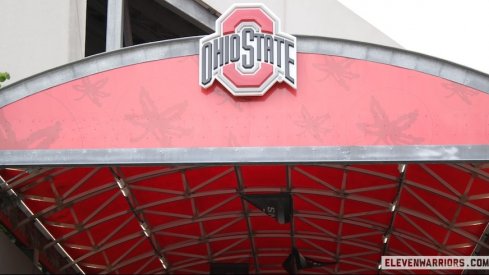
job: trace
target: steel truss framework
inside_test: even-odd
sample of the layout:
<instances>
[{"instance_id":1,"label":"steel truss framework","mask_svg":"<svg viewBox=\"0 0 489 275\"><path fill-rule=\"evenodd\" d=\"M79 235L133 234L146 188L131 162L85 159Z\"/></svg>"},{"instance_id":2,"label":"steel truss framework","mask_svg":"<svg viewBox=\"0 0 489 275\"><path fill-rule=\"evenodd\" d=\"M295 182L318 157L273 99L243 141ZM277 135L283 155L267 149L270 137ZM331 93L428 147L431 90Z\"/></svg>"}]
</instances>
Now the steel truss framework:
<instances>
[{"instance_id":1,"label":"steel truss framework","mask_svg":"<svg viewBox=\"0 0 489 275\"><path fill-rule=\"evenodd\" d=\"M305 256L321 261L338 263L333 265L307 270L308 273L354 273L377 272L380 255L474 255L482 248L489 248L483 238L489 218L489 165L465 163L442 164L434 163L399 164L395 163L373 164L327 164L223 165L76 167L51 167L31 169L1 169L2 189L19 198L30 214L16 225L17 229L36 220L52 238L42 249L60 245L70 258L58 271L62 272L75 266L80 272L97 273L205 273L209 271L209 263L218 262L249 263L251 273L285 272L281 266L294 245ZM294 206L292 222L283 226L241 198L242 194L274 193L288 192L292 195Z\"/></svg>"}]
</instances>

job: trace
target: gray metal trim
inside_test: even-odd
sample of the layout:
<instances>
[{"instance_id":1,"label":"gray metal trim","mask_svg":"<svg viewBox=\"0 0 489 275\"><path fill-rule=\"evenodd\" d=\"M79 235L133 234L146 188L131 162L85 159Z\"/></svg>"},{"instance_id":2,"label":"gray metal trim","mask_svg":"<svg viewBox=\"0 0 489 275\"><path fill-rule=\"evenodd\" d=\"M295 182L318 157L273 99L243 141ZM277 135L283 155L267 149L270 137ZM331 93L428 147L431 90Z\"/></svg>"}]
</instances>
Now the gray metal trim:
<instances>
[{"instance_id":1,"label":"gray metal trim","mask_svg":"<svg viewBox=\"0 0 489 275\"><path fill-rule=\"evenodd\" d=\"M298 52L307 53L332 55L356 59L365 60L378 63L395 66L424 73L449 80L481 91L489 93L489 75L473 69L445 60L427 55L396 48L363 42L354 41L334 38L326 38L311 36L298 36Z\"/></svg>"},{"instance_id":2,"label":"gray metal trim","mask_svg":"<svg viewBox=\"0 0 489 275\"><path fill-rule=\"evenodd\" d=\"M87 76L109 70L135 64L182 56L197 55L199 51L199 37L191 37L144 44L96 55L40 73L8 86L0 90L0 108L23 98L52 87ZM418 71L458 83L484 92L489 93L489 75L451 62L429 56L400 49L361 42L330 38L303 36L298 36L298 52L331 55L370 61Z\"/></svg>"},{"instance_id":3,"label":"gray metal trim","mask_svg":"<svg viewBox=\"0 0 489 275\"><path fill-rule=\"evenodd\" d=\"M158 164L191 164L200 163L204 164L267 163L340 163L418 162L476 162L489 160L489 145L447 146L424 145L422 146L366 146L310 147L247 147L167 148L149 149L145 148L123 149L90 149L68 150L6 150L0 151L0 167L9 167L41 165L45 166L100 165L120 165L139 164L143 165Z\"/></svg>"},{"instance_id":4,"label":"gray metal trim","mask_svg":"<svg viewBox=\"0 0 489 275\"><path fill-rule=\"evenodd\" d=\"M200 37L190 37L150 43L142 45L125 48L88 57L84 59L55 68L32 76L1 89L0 90L0 108L19 100L42 91L80 78L121 67L164 59L198 54L198 41Z\"/></svg>"}]
</instances>

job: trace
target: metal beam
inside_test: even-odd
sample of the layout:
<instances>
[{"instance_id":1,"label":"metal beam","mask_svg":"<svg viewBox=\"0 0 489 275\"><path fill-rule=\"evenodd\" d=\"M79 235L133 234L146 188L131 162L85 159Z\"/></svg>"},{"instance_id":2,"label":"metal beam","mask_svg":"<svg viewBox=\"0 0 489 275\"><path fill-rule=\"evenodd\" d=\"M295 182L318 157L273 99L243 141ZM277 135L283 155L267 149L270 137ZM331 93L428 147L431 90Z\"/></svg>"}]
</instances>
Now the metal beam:
<instances>
[{"instance_id":1,"label":"metal beam","mask_svg":"<svg viewBox=\"0 0 489 275\"><path fill-rule=\"evenodd\" d=\"M10 189L10 187L0 175L0 190L9 190L7 192L12 196L18 197L19 203L19 208L25 215L29 217L33 216L33 212L29 208L17 194L13 189ZM82 274L86 274L85 273L78 264L75 263L73 259L66 251L62 246L58 244L58 248L57 250L71 265L75 267L74 271L75 269ZM35 218L35 225L38 230L48 239L55 240L55 239L51 233L44 225L39 219Z\"/></svg>"},{"instance_id":2,"label":"metal beam","mask_svg":"<svg viewBox=\"0 0 489 275\"><path fill-rule=\"evenodd\" d=\"M337 188L336 188L330 184L319 178L297 167L294 167L294 170L302 174L308 178L325 187L335 192L338 192Z\"/></svg>"},{"instance_id":3,"label":"metal beam","mask_svg":"<svg viewBox=\"0 0 489 275\"><path fill-rule=\"evenodd\" d=\"M332 238L337 238L337 235L329 231L323 227L318 225L315 223L304 217L300 217L299 215L298 219L307 224L315 228L326 235Z\"/></svg>"},{"instance_id":4,"label":"metal beam","mask_svg":"<svg viewBox=\"0 0 489 275\"><path fill-rule=\"evenodd\" d=\"M152 262L157 259L151 258L150 258L146 260L144 264L140 265L138 269L133 273L135 274L141 274L144 269ZM159 268L154 271L148 274L154 274L157 272L161 272L161 268ZM149 273L145 273L147 274Z\"/></svg>"},{"instance_id":5,"label":"metal beam","mask_svg":"<svg viewBox=\"0 0 489 275\"><path fill-rule=\"evenodd\" d=\"M487 256L485 255L480 255L480 251L482 247L480 244L483 243L487 243L487 241L489 238L489 223L487 223L483 232L480 237L471 254L471 256ZM464 269L462 273L462 274L466 274L471 271Z\"/></svg>"},{"instance_id":6,"label":"metal beam","mask_svg":"<svg viewBox=\"0 0 489 275\"><path fill-rule=\"evenodd\" d=\"M20 227L37 218L41 218L52 214L56 212L60 209L82 201L95 196L102 193L110 191L114 188L112 184L105 184L84 192L70 198L63 200L61 204L57 204L47 207L44 209L23 220L15 226Z\"/></svg>"},{"instance_id":7,"label":"metal beam","mask_svg":"<svg viewBox=\"0 0 489 275\"><path fill-rule=\"evenodd\" d=\"M120 262L135 249L140 245L147 239L143 237L142 237L137 241L128 249L121 255L115 260L111 263L111 267L103 271L103 273L109 273L113 271L114 271L114 267Z\"/></svg>"},{"instance_id":8,"label":"metal beam","mask_svg":"<svg viewBox=\"0 0 489 275\"><path fill-rule=\"evenodd\" d=\"M292 201L291 202L291 203L293 207L293 200L291 191L293 187L292 176L292 168L289 164L286 167L286 189L288 194L289 194ZM296 248L296 242L295 235L296 229L295 224L294 213L294 209L296 208L292 207L292 211L290 219L290 235L292 247Z\"/></svg>"},{"instance_id":9,"label":"metal beam","mask_svg":"<svg viewBox=\"0 0 489 275\"><path fill-rule=\"evenodd\" d=\"M120 0L108 0L107 9L107 20L106 43L106 50L107 52L116 50L122 48L123 38L123 23L124 5L124 1Z\"/></svg>"},{"instance_id":10,"label":"metal beam","mask_svg":"<svg viewBox=\"0 0 489 275\"><path fill-rule=\"evenodd\" d=\"M311 164L320 162L329 163L345 163L354 164L369 163L428 162L441 161L445 163L450 162L474 162L487 161L489 153L489 145L451 146L429 145L401 145L397 146L326 146L292 147L207 147L185 148L137 148L115 149L29 150L0 150L0 167L17 167L39 165L62 166L125 165L184 164L226 164L230 165L242 163L259 164L282 163L294 164L298 163Z\"/></svg>"},{"instance_id":11,"label":"metal beam","mask_svg":"<svg viewBox=\"0 0 489 275\"><path fill-rule=\"evenodd\" d=\"M99 242L98 246L102 246L110 239L121 230L134 218L133 216L129 216L125 221L121 223L110 233Z\"/></svg>"},{"instance_id":12,"label":"metal beam","mask_svg":"<svg viewBox=\"0 0 489 275\"><path fill-rule=\"evenodd\" d=\"M92 178L101 168L99 167L93 169L88 173L81 179L77 182L68 190L62 195L62 199L64 200L75 191L82 185Z\"/></svg>"},{"instance_id":13,"label":"metal beam","mask_svg":"<svg viewBox=\"0 0 489 275\"><path fill-rule=\"evenodd\" d=\"M132 28L129 6L129 0L121 0L124 1L123 6L124 4L123 10L124 8L123 15L123 30L122 34L124 43L123 43L125 47L131 46L133 45Z\"/></svg>"},{"instance_id":14,"label":"metal beam","mask_svg":"<svg viewBox=\"0 0 489 275\"><path fill-rule=\"evenodd\" d=\"M246 224L248 233L248 237L250 242L251 251L253 256L255 269L255 274L259 274L260 272L260 268L258 259L256 246L252 227L251 222L248 206L248 204L242 196L243 194L244 196L244 185L240 167L239 166L235 166L234 168L236 176L237 182L238 191L241 197L241 202L245 219L246 219Z\"/></svg>"},{"instance_id":15,"label":"metal beam","mask_svg":"<svg viewBox=\"0 0 489 275\"><path fill-rule=\"evenodd\" d=\"M40 177L36 180L26 185L19 188L18 191L22 192L21 193L26 191L50 179L51 177L51 179L71 170L73 168L63 168L61 169L57 169L53 170L50 174L46 175L46 177ZM12 186L9 188L13 188Z\"/></svg>"},{"instance_id":16,"label":"metal beam","mask_svg":"<svg viewBox=\"0 0 489 275\"><path fill-rule=\"evenodd\" d=\"M191 205L193 218L198 218L200 215L199 210L197 207L195 200L191 195L194 191L191 188L188 182L186 175L186 171L182 171L181 174L182 181L184 192L185 192L184 196L189 198ZM214 261L213 260L213 255L210 244L207 240L208 236L202 222L201 221L197 222L197 223L199 227L201 239L205 242L207 254L207 260L210 262ZM211 180L207 180L205 185L200 184L198 187L201 186L203 187L217 179L220 177L215 178L214 176ZM198 188L196 187L196 189L200 189Z\"/></svg>"},{"instance_id":17,"label":"metal beam","mask_svg":"<svg viewBox=\"0 0 489 275\"><path fill-rule=\"evenodd\" d=\"M338 218L339 222L337 234L336 238L336 242L335 261L338 262L341 254L341 245L344 240L342 240L342 237L343 223L345 211L344 212L345 206L345 197L341 196L339 213L338 214ZM343 168L343 173L341 185L341 189L337 191L340 194L346 194L346 187L348 172L348 170L344 169ZM339 270L339 264L335 264L335 272L336 274ZM343 167L346 168L347 166Z\"/></svg>"},{"instance_id":18,"label":"metal beam","mask_svg":"<svg viewBox=\"0 0 489 275\"><path fill-rule=\"evenodd\" d=\"M138 186L137 183L144 180L147 180L166 175L180 172L184 170L199 168L203 166L197 165L189 165L187 166L176 166L166 167L162 169L152 170L154 171L145 172L135 175L128 177L127 178L127 183L128 183L134 186L132 187Z\"/></svg>"},{"instance_id":19,"label":"metal beam","mask_svg":"<svg viewBox=\"0 0 489 275\"><path fill-rule=\"evenodd\" d=\"M164 204L187 199L187 197L183 196L177 196L173 197L157 201L141 205L135 208L136 211L144 210L148 208ZM209 191L197 193L191 195L193 198L219 195L230 194L235 194L236 190L234 189L230 189L228 190L221 190Z\"/></svg>"},{"instance_id":20,"label":"metal beam","mask_svg":"<svg viewBox=\"0 0 489 275\"><path fill-rule=\"evenodd\" d=\"M407 171L407 164L399 164L398 166L399 174L397 188L395 196L392 200L391 205L389 210L391 211L391 215L388 227L384 233L382 237L383 242L383 246L381 252L381 256L387 255L391 235L394 230L394 226L397 215L400 207L399 206L404 185L406 179ZM382 269L379 269L379 274L382 273Z\"/></svg>"},{"instance_id":21,"label":"metal beam","mask_svg":"<svg viewBox=\"0 0 489 275\"><path fill-rule=\"evenodd\" d=\"M196 26L205 32L210 33L214 31L215 26L215 22L220 14L209 6L205 7L205 6L193 0L156 0L156 2L170 9L187 20L191 22Z\"/></svg>"},{"instance_id":22,"label":"metal beam","mask_svg":"<svg viewBox=\"0 0 489 275\"><path fill-rule=\"evenodd\" d=\"M231 166L230 168L220 173L201 183L193 188L192 188L188 191L194 193L204 187L205 187L219 179L233 172L233 168Z\"/></svg>"},{"instance_id":23,"label":"metal beam","mask_svg":"<svg viewBox=\"0 0 489 275\"><path fill-rule=\"evenodd\" d=\"M27 171L14 177L15 178L10 179L7 181L5 181L5 190L7 191L11 189L15 188L25 182L27 182L34 178L39 176L43 174L46 174L52 170L53 169L45 168L39 168L36 173L28 173ZM20 176L23 174L28 174L27 176L23 177Z\"/></svg>"},{"instance_id":24,"label":"metal beam","mask_svg":"<svg viewBox=\"0 0 489 275\"><path fill-rule=\"evenodd\" d=\"M130 190L130 186L126 183L126 179L122 172L119 168L109 168L113 176L116 183L119 188L136 220L138 221L144 234L149 242L153 250L155 256L161 261L163 270L167 270L169 268L169 264L164 254L160 252L161 248L152 231L151 230L151 226L145 217L144 212L134 210L138 207L138 202L136 198Z\"/></svg>"},{"instance_id":25,"label":"metal beam","mask_svg":"<svg viewBox=\"0 0 489 275\"><path fill-rule=\"evenodd\" d=\"M439 182L441 184L452 192L455 196L460 197L461 195L461 193L459 192L451 185L439 175L427 166L428 165L423 164L419 164L420 167L426 172Z\"/></svg>"},{"instance_id":26,"label":"metal beam","mask_svg":"<svg viewBox=\"0 0 489 275\"><path fill-rule=\"evenodd\" d=\"M454 226L458 218L466 200L468 199L467 197L473 183L477 176L477 174L472 172L472 174L465 188L464 193L460 195L459 204L458 202L457 208L453 216L448 225L450 228ZM447 243L449 239L449 235L453 232L449 230L445 236L445 237L442 244L445 246Z\"/></svg>"}]
</instances>

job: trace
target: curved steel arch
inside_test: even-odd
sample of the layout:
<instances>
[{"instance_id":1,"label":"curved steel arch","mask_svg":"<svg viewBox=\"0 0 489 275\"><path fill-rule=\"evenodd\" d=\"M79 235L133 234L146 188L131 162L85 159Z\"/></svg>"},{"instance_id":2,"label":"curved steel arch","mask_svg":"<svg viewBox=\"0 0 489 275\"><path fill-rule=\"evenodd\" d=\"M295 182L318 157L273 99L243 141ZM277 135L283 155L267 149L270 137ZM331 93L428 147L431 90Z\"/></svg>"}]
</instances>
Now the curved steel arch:
<instances>
[{"instance_id":1,"label":"curved steel arch","mask_svg":"<svg viewBox=\"0 0 489 275\"><path fill-rule=\"evenodd\" d=\"M182 38L143 44L96 55L55 68L32 76L3 88L0 94L0 108L26 97L37 93L43 90L74 80L94 74L126 66L158 60L199 54L198 42L201 36L196 37ZM362 42L332 38L297 35L298 41L298 53L309 53L329 55L369 61L408 69L421 72L455 82L484 92L489 93L489 75L467 67L448 61L423 54L396 48Z\"/></svg>"},{"instance_id":2,"label":"curved steel arch","mask_svg":"<svg viewBox=\"0 0 489 275\"><path fill-rule=\"evenodd\" d=\"M246 163L310 163L323 162L362 163L374 161L381 162L458 161L484 161L488 159L489 145L454 145L371 146L269 147L188 148L114 149L36 150L0 150L0 166L67 165L147 164ZM200 37L192 37L152 43L131 47L97 55L49 70L9 85L0 91L0 108L49 88L90 75L127 66L164 59L198 54L198 41ZM400 49L360 42L329 38L298 36L298 53L322 54L356 59L404 68L445 79L489 94L489 75L440 59Z\"/></svg>"}]
</instances>

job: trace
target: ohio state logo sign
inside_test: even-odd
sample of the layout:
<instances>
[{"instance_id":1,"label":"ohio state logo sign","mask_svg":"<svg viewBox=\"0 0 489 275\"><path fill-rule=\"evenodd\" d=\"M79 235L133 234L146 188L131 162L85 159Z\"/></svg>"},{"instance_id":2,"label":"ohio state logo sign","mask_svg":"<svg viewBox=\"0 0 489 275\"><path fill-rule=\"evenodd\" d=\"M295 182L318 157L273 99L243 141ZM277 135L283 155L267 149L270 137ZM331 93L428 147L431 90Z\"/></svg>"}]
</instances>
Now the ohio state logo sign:
<instances>
[{"instance_id":1,"label":"ohio state logo sign","mask_svg":"<svg viewBox=\"0 0 489 275\"><path fill-rule=\"evenodd\" d=\"M223 14L216 22L216 33L200 38L199 80L201 87L208 88L216 79L235 96L262 96L277 82L285 82L295 89L297 85L296 42L295 37L280 31L280 19L262 4L239 4L232 7Z\"/></svg>"}]
</instances>

